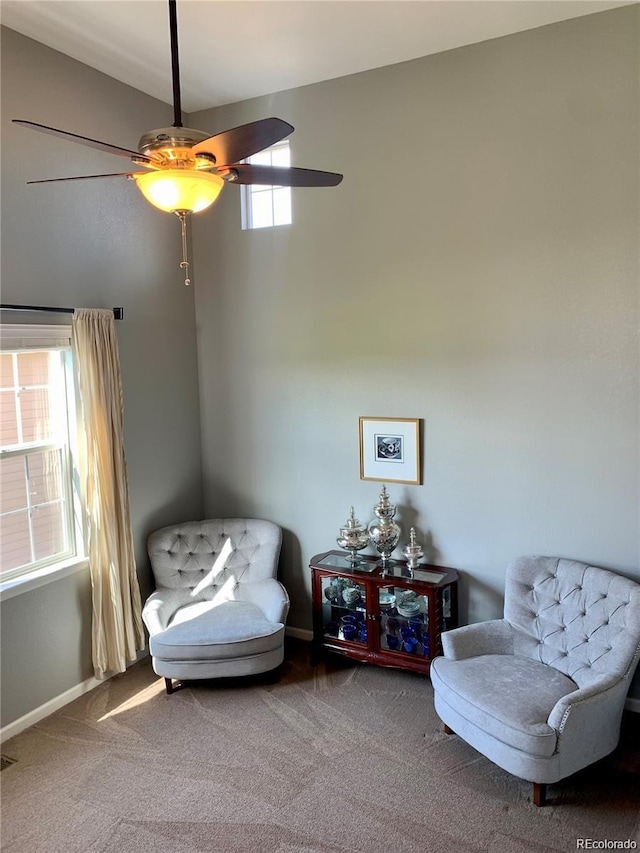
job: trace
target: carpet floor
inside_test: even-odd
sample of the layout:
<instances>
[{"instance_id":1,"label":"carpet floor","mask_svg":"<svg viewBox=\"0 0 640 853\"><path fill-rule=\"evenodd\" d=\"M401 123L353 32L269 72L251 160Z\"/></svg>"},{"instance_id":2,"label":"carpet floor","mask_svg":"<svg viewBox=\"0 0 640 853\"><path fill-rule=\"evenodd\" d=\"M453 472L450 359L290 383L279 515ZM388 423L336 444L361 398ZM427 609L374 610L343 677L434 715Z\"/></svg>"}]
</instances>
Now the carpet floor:
<instances>
[{"instance_id":1,"label":"carpet floor","mask_svg":"<svg viewBox=\"0 0 640 853\"><path fill-rule=\"evenodd\" d=\"M8 853L201 853L520 853L580 850L580 839L640 842L640 741L636 715L627 715L619 748L609 758L549 788L550 805L540 809L531 804L531 786L496 767L456 736L445 735L433 707L431 682L418 674L357 664L337 657L311 668L306 644L291 640L279 679L271 684L265 677L193 683L169 697L146 659L3 744L3 753L16 761L1 772L2 818L0 848Z\"/></svg>"}]
</instances>

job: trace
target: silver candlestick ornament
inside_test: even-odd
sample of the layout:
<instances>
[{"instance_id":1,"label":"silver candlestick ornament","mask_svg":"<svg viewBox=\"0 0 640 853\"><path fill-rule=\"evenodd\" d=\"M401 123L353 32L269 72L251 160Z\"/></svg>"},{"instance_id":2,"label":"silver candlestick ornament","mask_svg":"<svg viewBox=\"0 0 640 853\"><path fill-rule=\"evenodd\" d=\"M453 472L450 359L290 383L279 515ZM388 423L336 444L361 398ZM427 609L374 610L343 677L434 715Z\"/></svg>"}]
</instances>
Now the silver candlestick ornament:
<instances>
[{"instance_id":1,"label":"silver candlestick ornament","mask_svg":"<svg viewBox=\"0 0 640 853\"><path fill-rule=\"evenodd\" d=\"M366 525L359 522L355 515L353 506L351 506L349 518L344 526L340 528L340 531L336 541L339 546L350 552L349 560L354 566L362 561L358 556L357 552L367 547L369 543L369 533Z\"/></svg>"},{"instance_id":2,"label":"silver candlestick ornament","mask_svg":"<svg viewBox=\"0 0 640 853\"><path fill-rule=\"evenodd\" d=\"M398 543L401 531L400 526L393 520L397 507L390 502L385 485L383 485L378 504L372 508L377 518L369 524L369 533L371 541L381 557L381 564L384 575L388 566L394 563L389 559Z\"/></svg>"},{"instance_id":3,"label":"silver candlestick ornament","mask_svg":"<svg viewBox=\"0 0 640 853\"><path fill-rule=\"evenodd\" d=\"M402 552L407 562L407 567L412 578L413 576L413 571L419 566L420 560L424 555L422 547L416 540L416 532L414 527L411 527L410 532L410 541L404 548Z\"/></svg>"}]
</instances>

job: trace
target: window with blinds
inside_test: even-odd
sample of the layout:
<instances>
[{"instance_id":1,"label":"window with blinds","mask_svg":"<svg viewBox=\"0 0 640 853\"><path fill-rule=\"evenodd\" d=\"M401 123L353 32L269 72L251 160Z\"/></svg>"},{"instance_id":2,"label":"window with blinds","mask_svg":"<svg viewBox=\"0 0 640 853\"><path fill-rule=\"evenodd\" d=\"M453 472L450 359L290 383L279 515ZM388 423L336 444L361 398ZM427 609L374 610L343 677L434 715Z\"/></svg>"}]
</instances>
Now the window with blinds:
<instances>
[{"instance_id":1,"label":"window with blinds","mask_svg":"<svg viewBox=\"0 0 640 853\"><path fill-rule=\"evenodd\" d=\"M75 416L69 327L28 327L11 325L0 328L0 582L70 558L77 554L76 541L72 445L75 434Z\"/></svg>"}]
</instances>

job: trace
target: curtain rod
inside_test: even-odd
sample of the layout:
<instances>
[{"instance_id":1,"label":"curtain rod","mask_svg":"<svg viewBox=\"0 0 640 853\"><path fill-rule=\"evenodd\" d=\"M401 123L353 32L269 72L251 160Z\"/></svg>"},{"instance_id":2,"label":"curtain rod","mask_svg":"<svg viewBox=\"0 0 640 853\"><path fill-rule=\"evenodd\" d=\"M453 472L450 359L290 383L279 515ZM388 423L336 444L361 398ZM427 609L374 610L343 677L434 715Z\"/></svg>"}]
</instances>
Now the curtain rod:
<instances>
[{"instance_id":1,"label":"curtain rod","mask_svg":"<svg viewBox=\"0 0 640 853\"><path fill-rule=\"evenodd\" d=\"M72 314L77 310L73 308L59 307L34 306L7 304L0 304L0 310L31 312L61 313ZM123 319L123 307L113 307L114 318L118 320Z\"/></svg>"}]
</instances>

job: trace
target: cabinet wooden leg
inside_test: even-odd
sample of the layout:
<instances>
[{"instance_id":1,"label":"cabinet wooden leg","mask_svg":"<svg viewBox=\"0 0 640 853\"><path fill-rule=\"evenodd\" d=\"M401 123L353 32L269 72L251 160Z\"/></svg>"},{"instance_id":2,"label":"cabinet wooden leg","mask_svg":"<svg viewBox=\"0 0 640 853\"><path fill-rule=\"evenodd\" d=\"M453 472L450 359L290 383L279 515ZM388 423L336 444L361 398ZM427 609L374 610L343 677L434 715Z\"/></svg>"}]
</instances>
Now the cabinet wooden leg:
<instances>
[{"instance_id":1,"label":"cabinet wooden leg","mask_svg":"<svg viewBox=\"0 0 640 853\"><path fill-rule=\"evenodd\" d=\"M546 801L546 783L533 783L533 804L536 806L541 807L545 805Z\"/></svg>"}]
</instances>

